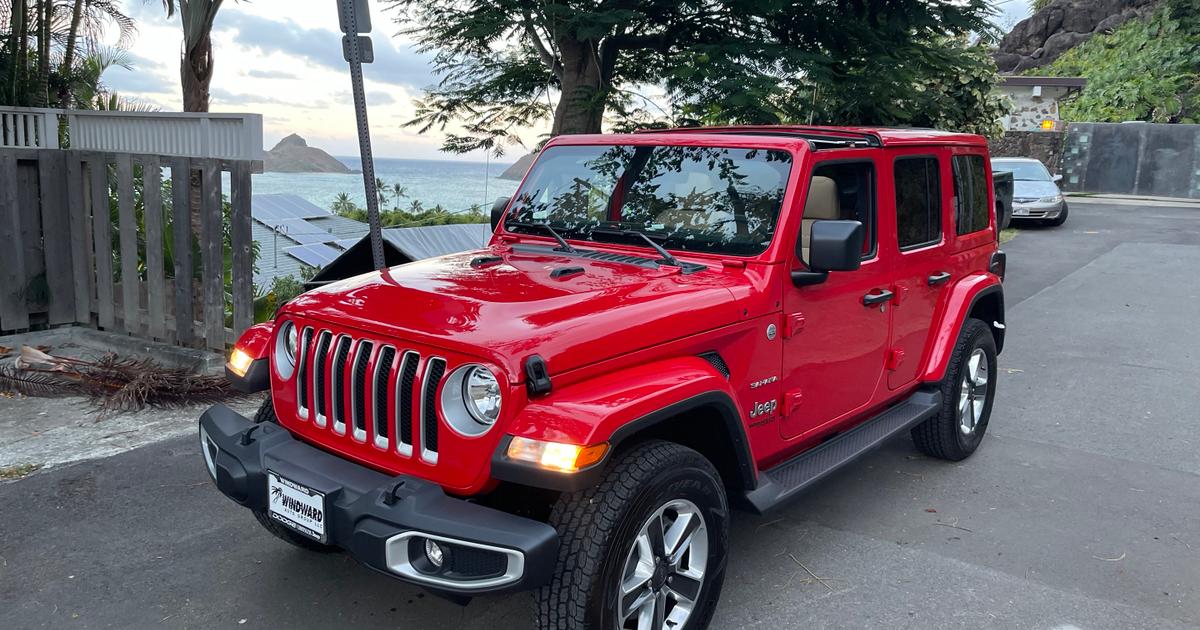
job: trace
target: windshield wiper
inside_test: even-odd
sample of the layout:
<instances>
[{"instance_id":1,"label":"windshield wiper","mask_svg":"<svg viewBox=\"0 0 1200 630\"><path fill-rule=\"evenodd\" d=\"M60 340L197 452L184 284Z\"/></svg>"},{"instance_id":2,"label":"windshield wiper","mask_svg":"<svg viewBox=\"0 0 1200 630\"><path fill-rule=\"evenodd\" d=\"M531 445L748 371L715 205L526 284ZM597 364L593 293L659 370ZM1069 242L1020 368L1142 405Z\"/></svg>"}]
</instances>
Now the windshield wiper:
<instances>
[{"instance_id":1,"label":"windshield wiper","mask_svg":"<svg viewBox=\"0 0 1200 630\"><path fill-rule=\"evenodd\" d=\"M567 253L575 253L578 251L570 245L558 232L547 223L532 223L508 221L505 225L515 227L531 229L542 229L551 236L558 242L559 246L555 251L561 251Z\"/></svg>"},{"instance_id":2,"label":"windshield wiper","mask_svg":"<svg viewBox=\"0 0 1200 630\"><path fill-rule=\"evenodd\" d=\"M669 265L683 268L683 264L647 234L639 230L633 229L620 229L596 228L591 231L591 235L632 236L637 236L642 239L659 254L661 261Z\"/></svg>"}]
</instances>

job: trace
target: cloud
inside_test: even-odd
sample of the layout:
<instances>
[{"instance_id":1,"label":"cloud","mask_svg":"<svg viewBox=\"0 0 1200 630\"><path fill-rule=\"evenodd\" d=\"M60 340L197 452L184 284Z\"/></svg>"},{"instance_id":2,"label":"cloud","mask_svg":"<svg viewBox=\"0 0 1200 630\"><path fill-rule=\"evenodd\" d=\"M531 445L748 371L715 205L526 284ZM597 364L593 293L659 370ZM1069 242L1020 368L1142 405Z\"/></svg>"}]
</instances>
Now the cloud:
<instances>
[{"instance_id":1,"label":"cloud","mask_svg":"<svg viewBox=\"0 0 1200 630\"><path fill-rule=\"evenodd\" d=\"M265 105L278 105L306 109L326 109L333 106L332 101L322 100L307 100L297 101L258 94L238 93L219 87L215 87L210 90L210 95L214 103L232 106Z\"/></svg>"},{"instance_id":2,"label":"cloud","mask_svg":"<svg viewBox=\"0 0 1200 630\"><path fill-rule=\"evenodd\" d=\"M277 53L304 60L321 67L340 72L347 72L347 65L342 56L341 33L328 29L304 27L288 19L272 20L236 10L227 10L222 13L222 27L233 33L233 40L240 46L266 54ZM364 68L365 76L376 82L419 89L438 82L433 73L432 55L419 53L407 46L398 48L388 36L376 33L372 38L375 56L375 61Z\"/></svg>"},{"instance_id":3,"label":"cloud","mask_svg":"<svg viewBox=\"0 0 1200 630\"><path fill-rule=\"evenodd\" d=\"M299 75L285 71L265 69L252 69L247 72L248 77L263 79L276 79L297 80L301 78Z\"/></svg>"},{"instance_id":4,"label":"cloud","mask_svg":"<svg viewBox=\"0 0 1200 630\"><path fill-rule=\"evenodd\" d=\"M366 94L368 104L376 106L386 106L395 104L397 101L393 95L387 92L381 91L371 91Z\"/></svg>"},{"instance_id":5,"label":"cloud","mask_svg":"<svg viewBox=\"0 0 1200 630\"><path fill-rule=\"evenodd\" d=\"M105 72L103 76L103 82L108 88L121 94L158 93L172 93L180 91L178 79L170 79L156 74L140 64L134 63L135 70L129 70L119 67L114 67Z\"/></svg>"}]
</instances>

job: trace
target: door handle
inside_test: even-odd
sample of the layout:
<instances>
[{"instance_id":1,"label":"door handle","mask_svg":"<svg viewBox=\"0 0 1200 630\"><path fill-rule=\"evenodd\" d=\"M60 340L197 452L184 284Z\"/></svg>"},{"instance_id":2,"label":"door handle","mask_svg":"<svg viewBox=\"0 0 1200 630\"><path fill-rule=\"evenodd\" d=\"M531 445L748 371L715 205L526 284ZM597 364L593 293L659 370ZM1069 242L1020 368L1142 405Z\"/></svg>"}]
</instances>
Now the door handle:
<instances>
[{"instance_id":1,"label":"door handle","mask_svg":"<svg viewBox=\"0 0 1200 630\"><path fill-rule=\"evenodd\" d=\"M894 296L893 292L886 290L882 290L877 293L870 293L862 297L862 302L864 306L871 306L890 301Z\"/></svg>"},{"instance_id":2,"label":"door handle","mask_svg":"<svg viewBox=\"0 0 1200 630\"><path fill-rule=\"evenodd\" d=\"M944 283L950 280L951 274L947 272L938 272L928 276L927 281L929 286L936 286Z\"/></svg>"}]
</instances>

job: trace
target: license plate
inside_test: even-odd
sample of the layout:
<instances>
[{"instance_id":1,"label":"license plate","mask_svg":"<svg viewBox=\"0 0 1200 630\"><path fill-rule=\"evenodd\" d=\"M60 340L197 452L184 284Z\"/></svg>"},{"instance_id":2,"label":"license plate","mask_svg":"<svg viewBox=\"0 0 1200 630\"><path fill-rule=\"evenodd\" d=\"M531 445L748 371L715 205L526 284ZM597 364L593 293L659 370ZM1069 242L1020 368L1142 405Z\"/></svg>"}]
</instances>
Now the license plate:
<instances>
[{"instance_id":1,"label":"license plate","mask_svg":"<svg viewBox=\"0 0 1200 630\"><path fill-rule=\"evenodd\" d=\"M269 516L296 531L324 543L326 538L325 521L325 503L324 494L280 476L272 471L268 471Z\"/></svg>"},{"instance_id":2,"label":"license plate","mask_svg":"<svg viewBox=\"0 0 1200 630\"><path fill-rule=\"evenodd\" d=\"M1016 206L1015 205L1013 213L1014 216L1028 216L1030 212L1029 208Z\"/></svg>"}]
</instances>

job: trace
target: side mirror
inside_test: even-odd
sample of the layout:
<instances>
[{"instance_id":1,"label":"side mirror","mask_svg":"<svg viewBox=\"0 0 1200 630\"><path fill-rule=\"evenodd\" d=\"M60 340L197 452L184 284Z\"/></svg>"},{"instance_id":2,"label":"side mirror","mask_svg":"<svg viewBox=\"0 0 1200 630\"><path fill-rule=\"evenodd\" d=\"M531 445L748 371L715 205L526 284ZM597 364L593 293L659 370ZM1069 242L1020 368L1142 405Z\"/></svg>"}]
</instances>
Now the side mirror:
<instances>
[{"instance_id":1,"label":"side mirror","mask_svg":"<svg viewBox=\"0 0 1200 630\"><path fill-rule=\"evenodd\" d=\"M1052 180L1056 184L1061 182L1063 180L1063 176L1060 174L1057 174L1053 175Z\"/></svg>"},{"instance_id":2,"label":"side mirror","mask_svg":"<svg viewBox=\"0 0 1200 630\"><path fill-rule=\"evenodd\" d=\"M512 198L500 197L494 203L491 209L490 216L490 221L493 232L497 230L501 219L511 199Z\"/></svg>"},{"instance_id":3,"label":"side mirror","mask_svg":"<svg viewBox=\"0 0 1200 630\"><path fill-rule=\"evenodd\" d=\"M850 220L819 220L812 223L810 230L809 246L806 259L802 247L802 242L798 240L796 253L809 267L809 271L792 271L792 282L797 286L816 284L826 281L829 271L852 271L860 268L865 232L862 222Z\"/></svg>"}]
</instances>

